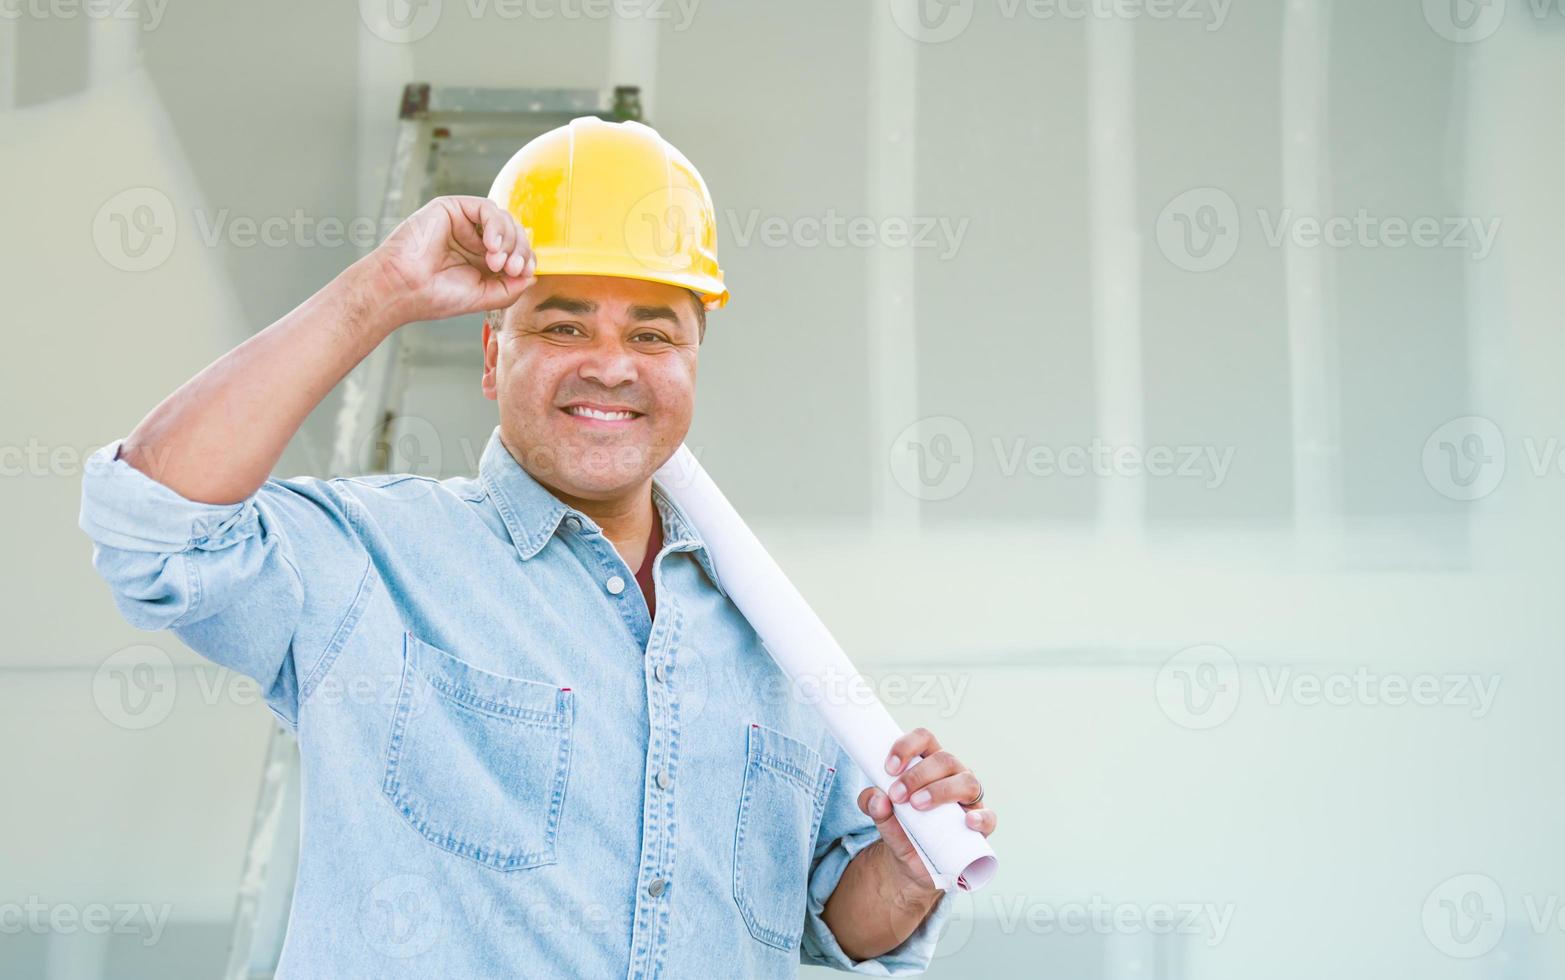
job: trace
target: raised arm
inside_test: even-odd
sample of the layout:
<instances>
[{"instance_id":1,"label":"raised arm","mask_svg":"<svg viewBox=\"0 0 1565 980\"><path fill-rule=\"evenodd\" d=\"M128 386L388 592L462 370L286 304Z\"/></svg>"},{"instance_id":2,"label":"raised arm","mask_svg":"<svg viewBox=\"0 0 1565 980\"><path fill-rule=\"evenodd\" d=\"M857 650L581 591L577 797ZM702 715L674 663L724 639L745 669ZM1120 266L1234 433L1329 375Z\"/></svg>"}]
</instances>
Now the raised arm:
<instances>
[{"instance_id":1,"label":"raised arm","mask_svg":"<svg viewBox=\"0 0 1565 980\"><path fill-rule=\"evenodd\" d=\"M434 199L401 224L379 246L279 320L223 355L157 405L127 436L117 457L191 501L227 505L245 500L263 484L305 418L345 375L401 324L508 307L533 280L534 261L525 235L512 216L484 197L449 196Z\"/></svg>"}]
</instances>

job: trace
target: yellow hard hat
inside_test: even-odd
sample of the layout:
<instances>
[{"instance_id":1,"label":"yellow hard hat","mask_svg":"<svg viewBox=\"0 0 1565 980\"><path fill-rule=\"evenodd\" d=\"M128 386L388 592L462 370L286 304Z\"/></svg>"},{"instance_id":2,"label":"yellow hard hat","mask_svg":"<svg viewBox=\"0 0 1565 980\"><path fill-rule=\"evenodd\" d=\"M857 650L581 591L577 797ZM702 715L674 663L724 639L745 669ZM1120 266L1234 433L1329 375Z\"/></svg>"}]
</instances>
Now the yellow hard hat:
<instances>
[{"instance_id":1,"label":"yellow hard hat","mask_svg":"<svg viewBox=\"0 0 1565 980\"><path fill-rule=\"evenodd\" d=\"M707 310L723 307L730 297L716 255L717 216L704 180L686 157L650 127L636 121L614 122L581 116L526 143L501 169L487 195L530 231L537 273L621 276L682 286L699 293Z\"/></svg>"}]
</instances>

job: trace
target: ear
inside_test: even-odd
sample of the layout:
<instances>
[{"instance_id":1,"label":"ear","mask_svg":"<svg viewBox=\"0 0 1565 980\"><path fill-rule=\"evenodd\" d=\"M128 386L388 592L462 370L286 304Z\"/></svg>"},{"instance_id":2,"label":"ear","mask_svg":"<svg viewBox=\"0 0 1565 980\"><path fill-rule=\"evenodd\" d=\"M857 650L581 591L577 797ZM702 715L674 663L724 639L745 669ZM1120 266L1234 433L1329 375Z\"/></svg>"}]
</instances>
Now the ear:
<instances>
[{"instance_id":1,"label":"ear","mask_svg":"<svg viewBox=\"0 0 1565 980\"><path fill-rule=\"evenodd\" d=\"M499 342L498 331L494 329L500 322L496 314L489 311L484 319L481 337L484 349L484 371L482 376L481 385L484 396L490 400L497 400L496 372Z\"/></svg>"}]
</instances>

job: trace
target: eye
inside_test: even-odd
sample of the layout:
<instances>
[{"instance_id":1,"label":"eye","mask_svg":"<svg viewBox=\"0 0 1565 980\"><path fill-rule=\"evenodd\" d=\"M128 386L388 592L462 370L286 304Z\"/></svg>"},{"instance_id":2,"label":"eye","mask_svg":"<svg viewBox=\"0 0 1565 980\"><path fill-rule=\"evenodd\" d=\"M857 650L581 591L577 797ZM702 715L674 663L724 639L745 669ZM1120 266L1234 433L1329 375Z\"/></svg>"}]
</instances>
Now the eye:
<instances>
[{"instance_id":1,"label":"eye","mask_svg":"<svg viewBox=\"0 0 1565 980\"><path fill-rule=\"evenodd\" d=\"M578 335L582 335L579 327L572 323L557 323L544 328L544 333L558 333L566 336L568 331L573 331Z\"/></svg>"},{"instance_id":2,"label":"eye","mask_svg":"<svg viewBox=\"0 0 1565 980\"><path fill-rule=\"evenodd\" d=\"M633 335L632 340L640 342L667 342L667 338L662 333L650 330L644 330Z\"/></svg>"}]
</instances>

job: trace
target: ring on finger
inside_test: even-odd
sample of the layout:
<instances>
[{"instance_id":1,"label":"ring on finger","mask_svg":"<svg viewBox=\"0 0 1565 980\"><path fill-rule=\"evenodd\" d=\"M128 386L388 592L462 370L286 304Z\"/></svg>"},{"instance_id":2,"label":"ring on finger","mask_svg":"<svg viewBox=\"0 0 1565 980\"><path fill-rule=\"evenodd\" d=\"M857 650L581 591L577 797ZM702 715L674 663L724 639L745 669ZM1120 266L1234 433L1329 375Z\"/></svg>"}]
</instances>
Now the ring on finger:
<instances>
[{"instance_id":1,"label":"ring on finger","mask_svg":"<svg viewBox=\"0 0 1565 980\"><path fill-rule=\"evenodd\" d=\"M964 802L961 805L966 808L974 808L980 805L984 797L984 789L980 781L978 792L974 799L970 801Z\"/></svg>"}]
</instances>

